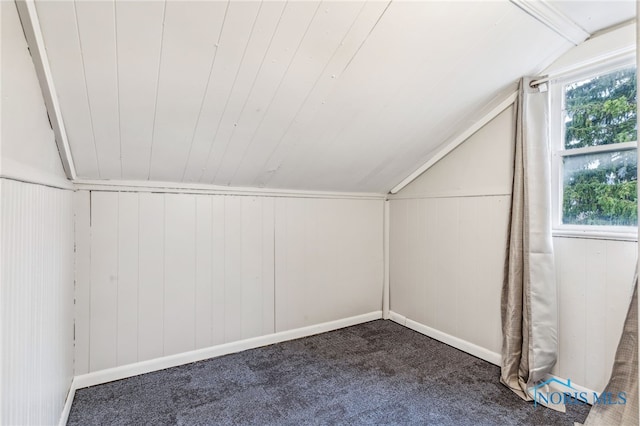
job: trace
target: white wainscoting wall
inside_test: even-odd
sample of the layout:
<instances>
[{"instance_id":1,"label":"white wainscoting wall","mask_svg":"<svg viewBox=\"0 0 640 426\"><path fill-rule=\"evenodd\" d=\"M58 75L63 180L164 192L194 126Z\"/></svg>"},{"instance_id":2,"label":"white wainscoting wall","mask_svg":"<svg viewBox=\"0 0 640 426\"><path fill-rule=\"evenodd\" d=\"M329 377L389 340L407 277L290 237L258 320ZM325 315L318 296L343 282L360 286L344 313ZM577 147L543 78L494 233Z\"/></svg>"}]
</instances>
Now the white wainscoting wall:
<instances>
[{"instance_id":1,"label":"white wainscoting wall","mask_svg":"<svg viewBox=\"0 0 640 426\"><path fill-rule=\"evenodd\" d=\"M393 319L492 362L499 363L501 344L500 301L506 249L511 193L511 170L513 159L513 108L509 108L396 195L391 197L390 239L390 303ZM629 304L637 247L636 242L554 237L559 303L559 359L553 373L591 390L602 391L608 380L623 321Z\"/></svg>"},{"instance_id":2,"label":"white wainscoting wall","mask_svg":"<svg viewBox=\"0 0 640 426\"><path fill-rule=\"evenodd\" d=\"M407 318L407 325L426 330L433 336L493 362L498 362L501 344L500 299L509 218L513 151L513 106L508 108L397 194L390 198L390 305L393 316Z\"/></svg>"},{"instance_id":3,"label":"white wainscoting wall","mask_svg":"<svg viewBox=\"0 0 640 426\"><path fill-rule=\"evenodd\" d=\"M64 173L31 56L29 51L14 1L0 2L2 48L0 64L1 73L0 186L0 425L56 424L65 417L65 400L70 390L73 377L73 352L74 242L72 192L61 188L72 188Z\"/></svg>"},{"instance_id":4,"label":"white wainscoting wall","mask_svg":"<svg viewBox=\"0 0 640 426\"><path fill-rule=\"evenodd\" d=\"M137 192L77 191L75 201L77 250L76 255L76 333L75 374L79 375L148 360L373 312L380 311L383 280L383 200L266 197Z\"/></svg>"},{"instance_id":5,"label":"white wainscoting wall","mask_svg":"<svg viewBox=\"0 0 640 426\"><path fill-rule=\"evenodd\" d=\"M72 192L39 185L29 184L2 178L0 184L0 363L0 424L9 425L56 424L60 419L73 376L73 225Z\"/></svg>"},{"instance_id":6,"label":"white wainscoting wall","mask_svg":"<svg viewBox=\"0 0 640 426\"><path fill-rule=\"evenodd\" d=\"M554 244L559 303L559 358L553 373L557 376L570 379L574 382L588 388L599 392L603 390L609 379L618 342L620 338L625 317L631 300L634 270L637 256L637 242L576 238L554 237Z\"/></svg>"},{"instance_id":7,"label":"white wainscoting wall","mask_svg":"<svg viewBox=\"0 0 640 426\"><path fill-rule=\"evenodd\" d=\"M445 334L480 347L493 354L499 353L501 344L500 311L500 298L510 197L502 196L434 198L403 200L392 200L391 205L391 226L390 249L391 293L390 302L392 312Z\"/></svg>"}]
</instances>

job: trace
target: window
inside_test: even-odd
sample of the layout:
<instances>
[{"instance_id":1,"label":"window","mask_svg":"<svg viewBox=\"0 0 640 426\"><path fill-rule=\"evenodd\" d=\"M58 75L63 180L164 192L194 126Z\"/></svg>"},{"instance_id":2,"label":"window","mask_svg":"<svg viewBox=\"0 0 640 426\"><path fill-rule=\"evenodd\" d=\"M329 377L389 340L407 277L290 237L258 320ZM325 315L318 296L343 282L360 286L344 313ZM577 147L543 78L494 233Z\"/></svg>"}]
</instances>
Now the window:
<instances>
[{"instance_id":1,"label":"window","mask_svg":"<svg viewBox=\"0 0 640 426\"><path fill-rule=\"evenodd\" d=\"M556 84L552 96L556 116L551 125L555 130L556 148L554 158L558 192L555 202L555 229L568 231L620 233L637 233L637 153L636 68L630 66L599 74L584 75L580 78Z\"/></svg>"}]
</instances>

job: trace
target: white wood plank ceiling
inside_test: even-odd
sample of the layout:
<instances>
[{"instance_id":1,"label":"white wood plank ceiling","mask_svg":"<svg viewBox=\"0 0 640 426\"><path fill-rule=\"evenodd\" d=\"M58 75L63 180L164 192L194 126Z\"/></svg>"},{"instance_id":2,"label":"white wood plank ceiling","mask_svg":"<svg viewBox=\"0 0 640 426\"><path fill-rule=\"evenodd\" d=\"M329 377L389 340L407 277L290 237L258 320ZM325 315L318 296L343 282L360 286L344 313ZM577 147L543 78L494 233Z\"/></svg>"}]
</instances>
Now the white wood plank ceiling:
<instances>
[{"instance_id":1,"label":"white wood plank ceiling","mask_svg":"<svg viewBox=\"0 0 640 426\"><path fill-rule=\"evenodd\" d=\"M341 1L150 1L36 1L36 8L78 177L89 179L149 180L237 186L336 191L385 192L415 170L448 138L465 126L472 114L524 75L537 73L573 44L509 1ZM607 16L607 25L633 17L627 12ZM590 17L590 32L599 25ZM604 9L618 9L607 1Z\"/></svg>"}]
</instances>

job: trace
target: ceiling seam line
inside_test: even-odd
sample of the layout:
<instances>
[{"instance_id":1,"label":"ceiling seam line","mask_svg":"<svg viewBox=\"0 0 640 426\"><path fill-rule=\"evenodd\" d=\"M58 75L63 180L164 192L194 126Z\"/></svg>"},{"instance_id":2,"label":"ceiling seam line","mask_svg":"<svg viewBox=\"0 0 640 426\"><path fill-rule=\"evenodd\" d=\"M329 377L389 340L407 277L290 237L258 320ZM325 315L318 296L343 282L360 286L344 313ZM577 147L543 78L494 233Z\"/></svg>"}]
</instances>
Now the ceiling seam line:
<instances>
[{"instance_id":1,"label":"ceiling seam line","mask_svg":"<svg viewBox=\"0 0 640 426\"><path fill-rule=\"evenodd\" d=\"M348 36L351 32L356 23L360 17L366 5L366 1L363 1L360 9L347 30L340 40L340 42L330 57L327 61L302 102L288 126L262 167L263 170L269 163L282 144L282 142L293 126L300 113L306 105L311 95L324 75L325 72ZM275 174L274 172L262 183L265 185L269 183ZM277 171L287 157L285 153L283 160L282 159L275 168Z\"/></svg>"},{"instance_id":2,"label":"ceiling seam line","mask_svg":"<svg viewBox=\"0 0 640 426\"><path fill-rule=\"evenodd\" d=\"M158 68L155 92L154 109L154 113L152 123L152 127L151 142L149 150L149 157L147 179L150 180L153 154L153 150L156 128L156 124L158 104L158 98L162 65L163 48L165 28L166 12L167 4L167 0L164 1L162 24L162 29L160 43L160 48L158 62Z\"/></svg>"},{"instance_id":3,"label":"ceiling seam line","mask_svg":"<svg viewBox=\"0 0 640 426\"><path fill-rule=\"evenodd\" d=\"M368 180L373 176L379 175L381 164L373 168L367 173L362 175L358 181L359 185ZM466 52L472 52L477 49L475 46L480 46L487 35L496 30L495 27L481 37L475 39L473 44L466 46ZM391 163L407 154L410 144L406 144L402 148L398 148ZM415 138L417 130L403 129L400 140L404 140L408 138ZM463 69L462 63L464 55L454 55L453 60L457 64L456 69ZM468 119L464 117L459 117L451 127L458 128L462 126ZM504 12L496 22L499 23L507 20L509 12ZM436 81L434 79L434 85L438 86L448 77L443 76ZM334 137L333 141L338 140L342 135L343 130ZM437 106L430 105L428 111L437 110ZM398 98L400 90L391 98L394 100ZM441 137L446 139L449 136L443 135L438 137L439 140ZM389 167L390 162L385 162L386 166L381 169ZM380 113L384 108L376 110ZM400 153L399 149L403 150ZM449 80L451 75L448 76Z\"/></svg>"},{"instance_id":4,"label":"ceiling seam line","mask_svg":"<svg viewBox=\"0 0 640 426\"><path fill-rule=\"evenodd\" d=\"M86 98L87 102L87 106L89 114L89 119L94 146L98 176L101 180L102 177L97 145L95 134L93 119L93 115L91 105L87 80L85 63L80 32L79 26L79 22L77 10L76 0L73 0L73 7L76 24L76 33L78 38L80 58L81 58L82 67Z\"/></svg>"},{"instance_id":5,"label":"ceiling seam line","mask_svg":"<svg viewBox=\"0 0 640 426\"><path fill-rule=\"evenodd\" d=\"M118 125L119 151L120 174L120 178L123 178L122 151L122 137L121 114L120 83L119 59L118 44L118 34L117 11L117 4L116 0L113 0L114 20L114 29L115 49L116 71L116 83L117 89L116 93L117 101Z\"/></svg>"},{"instance_id":6,"label":"ceiling seam line","mask_svg":"<svg viewBox=\"0 0 640 426\"><path fill-rule=\"evenodd\" d=\"M247 97L246 97L240 112L235 122L240 122L245 111L246 107L255 87L256 83L264 65L267 56L272 46L273 40L274 40L279 28L286 9L289 3L289 0L287 0L284 5L270 39L268 45L262 58L261 63L256 73L248 93ZM230 144L235 134L237 127L234 127L230 136L228 144ZM242 162L248 151L245 149L240 160ZM226 147L222 157L222 163L227 151ZM229 185L235 176L235 171L234 174L228 183ZM217 172L214 180L217 175Z\"/></svg>"},{"instance_id":7,"label":"ceiling seam line","mask_svg":"<svg viewBox=\"0 0 640 426\"><path fill-rule=\"evenodd\" d=\"M369 31L367 35L350 60L349 63L353 60L353 58L360 50L373 31L380 21L382 17L382 15L386 12L393 0L390 0L383 11L377 19ZM330 145L333 146L338 139L349 125L347 122L346 124L341 127L341 128L331 139ZM354 116L356 117L362 114L358 111ZM327 98L333 94L333 90L332 89ZM340 74L341 75L346 70L346 66ZM326 134L323 134L322 138L324 139ZM255 185L255 181L252 183Z\"/></svg>"},{"instance_id":8,"label":"ceiling seam line","mask_svg":"<svg viewBox=\"0 0 640 426\"><path fill-rule=\"evenodd\" d=\"M228 95L224 105L222 113L218 121L214 135L211 142L205 165L205 169L201 172L200 182L204 176L204 173L208 165L220 128L224 117L225 117L229 103L235 89L240 72L245 60L247 51L251 41L256 25L265 1L261 1L253 22L247 42L244 49L238 66ZM212 182L215 181L216 175L217 177L218 168L216 168ZM225 153L228 145L228 140L225 149Z\"/></svg>"},{"instance_id":9,"label":"ceiling seam line","mask_svg":"<svg viewBox=\"0 0 640 426\"><path fill-rule=\"evenodd\" d=\"M218 51L219 49L223 31L225 26L227 16L230 3L230 0L228 0L226 6L220 30L216 41L214 55L209 71L209 73L201 101L199 111L193 131L187 158L183 172L182 179L180 180L184 181L190 160L196 132L199 125L206 97L217 58Z\"/></svg>"},{"instance_id":10,"label":"ceiling seam line","mask_svg":"<svg viewBox=\"0 0 640 426\"><path fill-rule=\"evenodd\" d=\"M391 5L394 0L389 0L385 8L380 15L372 27L367 35L359 46L356 51L353 55L349 60L340 74L342 75L350 65L360 51L371 35Z\"/></svg>"},{"instance_id":11,"label":"ceiling seam line","mask_svg":"<svg viewBox=\"0 0 640 426\"><path fill-rule=\"evenodd\" d=\"M283 82L286 77L295 58L296 57L302 43L306 37L311 26L317 15L319 9L322 4L323 0L321 0L318 4L310 21L306 28L304 33L299 42L291 58L283 75L280 80L276 89L267 106L263 115L254 132L246 149L247 150L250 148L254 141L259 129L264 121L266 116L270 110L274 100L278 93ZM239 170L244 161L241 161L236 170Z\"/></svg>"}]
</instances>

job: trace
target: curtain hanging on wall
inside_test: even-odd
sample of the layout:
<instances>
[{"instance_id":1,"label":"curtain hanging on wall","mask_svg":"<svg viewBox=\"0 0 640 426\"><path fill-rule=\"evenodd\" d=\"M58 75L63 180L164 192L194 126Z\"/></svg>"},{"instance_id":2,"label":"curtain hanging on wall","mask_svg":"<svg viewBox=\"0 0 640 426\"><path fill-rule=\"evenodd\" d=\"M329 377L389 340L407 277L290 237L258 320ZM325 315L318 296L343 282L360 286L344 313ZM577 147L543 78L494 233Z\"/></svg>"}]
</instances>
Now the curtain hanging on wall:
<instances>
[{"instance_id":1,"label":"curtain hanging on wall","mask_svg":"<svg viewBox=\"0 0 640 426\"><path fill-rule=\"evenodd\" d=\"M592 407L584 425L589 426L639 425L638 412L639 407L638 386L638 304L637 295L638 279L637 271L634 280L634 288L633 295L624 324L622 333L614 359L614 363L610 379L603 393L612 396L613 401L622 402L619 398L620 393L624 393L626 400L625 404L596 404Z\"/></svg>"},{"instance_id":2,"label":"curtain hanging on wall","mask_svg":"<svg viewBox=\"0 0 640 426\"><path fill-rule=\"evenodd\" d=\"M509 238L501 305L502 329L503 336L502 347L501 382L525 400L531 400L534 386L539 385L555 365L557 354L557 308L555 274L551 229L551 198L550 159L548 142L549 105L548 92L529 87L531 79L525 78L520 81L517 109L515 162ZM565 406L552 408L563 410Z\"/></svg>"}]
</instances>

